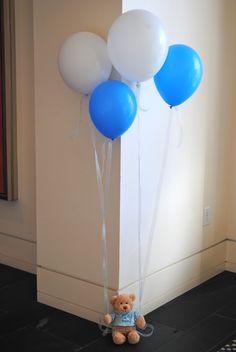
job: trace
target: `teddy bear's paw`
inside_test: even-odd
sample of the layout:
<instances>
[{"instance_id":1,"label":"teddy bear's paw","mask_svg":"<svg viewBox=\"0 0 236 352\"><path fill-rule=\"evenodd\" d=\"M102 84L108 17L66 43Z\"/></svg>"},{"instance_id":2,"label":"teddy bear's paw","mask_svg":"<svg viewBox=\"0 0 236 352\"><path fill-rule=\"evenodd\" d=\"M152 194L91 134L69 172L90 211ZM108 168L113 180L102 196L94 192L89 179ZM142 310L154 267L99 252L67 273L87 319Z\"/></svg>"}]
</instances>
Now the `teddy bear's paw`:
<instances>
[{"instance_id":1,"label":"teddy bear's paw","mask_svg":"<svg viewBox=\"0 0 236 352\"><path fill-rule=\"evenodd\" d=\"M144 328L146 324L145 318L141 315L137 318L136 323L136 325L141 328Z\"/></svg>"},{"instance_id":2,"label":"teddy bear's paw","mask_svg":"<svg viewBox=\"0 0 236 352\"><path fill-rule=\"evenodd\" d=\"M137 331L131 331L128 335L128 342L131 344L137 344L139 342L140 338L140 336Z\"/></svg>"},{"instance_id":3,"label":"teddy bear's paw","mask_svg":"<svg viewBox=\"0 0 236 352\"><path fill-rule=\"evenodd\" d=\"M112 318L110 314L106 314L103 319L105 323L109 325L112 321Z\"/></svg>"},{"instance_id":4,"label":"teddy bear's paw","mask_svg":"<svg viewBox=\"0 0 236 352\"><path fill-rule=\"evenodd\" d=\"M113 334L112 332L113 341L115 344L120 345L124 343L125 343L126 339L125 335L121 334L123 333L118 332L114 332Z\"/></svg>"}]
</instances>

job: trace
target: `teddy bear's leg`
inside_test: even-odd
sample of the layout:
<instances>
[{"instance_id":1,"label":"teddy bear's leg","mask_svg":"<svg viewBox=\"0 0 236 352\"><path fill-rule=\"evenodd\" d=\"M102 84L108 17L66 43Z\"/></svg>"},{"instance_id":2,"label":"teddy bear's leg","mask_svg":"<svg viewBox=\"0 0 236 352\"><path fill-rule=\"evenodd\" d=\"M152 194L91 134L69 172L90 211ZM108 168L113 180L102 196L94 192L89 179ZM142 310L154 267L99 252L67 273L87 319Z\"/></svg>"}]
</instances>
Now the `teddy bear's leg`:
<instances>
[{"instance_id":1,"label":"teddy bear's leg","mask_svg":"<svg viewBox=\"0 0 236 352\"><path fill-rule=\"evenodd\" d=\"M135 344L139 342L140 338L140 336L136 330L132 330L134 331L129 332L128 336L128 340L130 344Z\"/></svg>"},{"instance_id":2,"label":"teddy bear's leg","mask_svg":"<svg viewBox=\"0 0 236 352\"><path fill-rule=\"evenodd\" d=\"M126 340L125 334L124 336L121 332L117 331L113 331L112 334L113 341L114 343L119 345L123 344Z\"/></svg>"}]
</instances>

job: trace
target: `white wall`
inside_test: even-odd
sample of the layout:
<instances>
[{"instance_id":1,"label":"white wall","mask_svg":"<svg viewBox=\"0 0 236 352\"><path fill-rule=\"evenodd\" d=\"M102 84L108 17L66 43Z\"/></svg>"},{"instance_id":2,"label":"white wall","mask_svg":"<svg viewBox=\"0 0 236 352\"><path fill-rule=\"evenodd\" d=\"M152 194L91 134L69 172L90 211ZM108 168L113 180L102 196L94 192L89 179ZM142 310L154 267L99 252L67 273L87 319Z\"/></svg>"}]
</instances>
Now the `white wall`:
<instances>
[{"instance_id":1,"label":"white wall","mask_svg":"<svg viewBox=\"0 0 236 352\"><path fill-rule=\"evenodd\" d=\"M236 50L236 45L234 35L236 31L235 15L236 9L236 5L235 1L231 1L225 3L225 9L227 16L228 21L226 21L225 26L225 44L227 48L230 48L230 50L225 50L226 60L226 65L230 68L227 73L226 79L227 81L227 85L225 85L227 94L227 101L225 98L225 109L231 116L232 121L231 126L231 133L229 139L231 143L230 147L231 153L229 173L230 181L229 209L228 226L227 237L228 239L227 244L226 267L229 270L236 272L236 219L235 215L236 203L236 133L236 116L235 103L236 81L236 71L234 70Z\"/></svg>"},{"instance_id":2,"label":"white wall","mask_svg":"<svg viewBox=\"0 0 236 352\"><path fill-rule=\"evenodd\" d=\"M35 87L36 156L37 204L37 254L39 299L48 304L51 296L59 298L63 301L60 305L65 301L82 306L80 312L83 316L83 309L90 308L102 298L101 221L94 157L90 133L86 97L83 101L82 118L78 137L73 135L78 125L80 116L80 99L79 95L66 86L59 74L57 66L57 57L60 47L65 39L74 32L85 31L94 32L106 39L108 30L112 22L121 12L121 2L105 0L100 1L90 0L34 0ZM115 291L118 287L119 255L119 195L120 141L113 143L112 180L110 198L110 210L108 216L109 286ZM77 296L70 296L77 284L86 288L82 298L80 289ZM91 305L82 299L86 296L90 298ZM64 286L63 278L69 280L70 284ZM55 284L58 277L62 278L59 282L60 288ZM100 290L98 295L94 296L89 292L96 292ZM98 136L99 144L103 141L103 137Z\"/></svg>"},{"instance_id":3,"label":"white wall","mask_svg":"<svg viewBox=\"0 0 236 352\"><path fill-rule=\"evenodd\" d=\"M226 43L226 46L232 50L225 50L226 59L227 65L230 68L227 73L228 84L227 95L227 103L225 100L225 108L231 116L232 120L231 133L231 157L230 161L231 165L230 173L231 187L231 191L229 199L229 224L227 236L229 239L236 240L236 219L235 215L236 203L236 137L235 139L236 131L236 115L235 102L236 80L236 70L234 69L235 63L234 59L236 54L236 45L234 36L236 29L235 17L236 5L235 1L231 0L233 1L226 2L225 8L226 10L228 21L225 23L226 27L225 31L226 33L225 39Z\"/></svg>"},{"instance_id":4,"label":"white wall","mask_svg":"<svg viewBox=\"0 0 236 352\"><path fill-rule=\"evenodd\" d=\"M144 304L165 293L161 292L162 283L156 279L163 269L173 266L177 268L177 264L184 260L186 264L179 273L174 271L165 281L166 288L170 291L183 284L183 277L192 284L196 284L196 279L212 275L219 270L223 270L225 246L219 243L225 239L227 231L227 209L229 192L228 185L228 169L230 162L230 146L229 139L232 120L232 116L225 108L224 99L228 99L225 91L226 83L224 76L227 70L225 52L232 49L225 45L225 24L227 20L225 10L225 1L221 0L198 1L192 0L167 1L151 0L123 0L123 12L138 7L154 12L162 20L168 34L169 44L184 43L196 49L203 61L203 81L195 95L181 106L182 121L184 134L181 147L177 147L180 131L178 121L174 116L171 132L170 142L159 206L154 218L156 222L153 244L149 256L148 274L150 281L144 300ZM153 215L155 200L161 169L169 118L169 109L159 96L152 81L143 84L141 101L141 105L150 106L150 110L145 113L140 111L141 137L141 174L142 196L142 219L143 263L145 256ZM138 276L138 270L134 270L137 259L137 203L138 176L137 151L137 120L134 126L121 140L121 169L120 266L120 288L130 289ZM203 206L211 206L211 222L209 226L202 228ZM197 259L196 265L192 265L187 259L192 257ZM212 255L207 249L213 245L217 252ZM204 250L202 257L198 255Z\"/></svg>"},{"instance_id":5,"label":"white wall","mask_svg":"<svg viewBox=\"0 0 236 352\"><path fill-rule=\"evenodd\" d=\"M18 0L15 5L16 52L16 72L17 112L17 148L18 170L18 182L19 200L10 202L4 201L0 201L0 258L1 262L21 268L30 271L35 271L36 258L35 257L36 228L35 199L35 156L34 133L34 90L33 57L33 5L31 0Z\"/></svg>"}]
</instances>

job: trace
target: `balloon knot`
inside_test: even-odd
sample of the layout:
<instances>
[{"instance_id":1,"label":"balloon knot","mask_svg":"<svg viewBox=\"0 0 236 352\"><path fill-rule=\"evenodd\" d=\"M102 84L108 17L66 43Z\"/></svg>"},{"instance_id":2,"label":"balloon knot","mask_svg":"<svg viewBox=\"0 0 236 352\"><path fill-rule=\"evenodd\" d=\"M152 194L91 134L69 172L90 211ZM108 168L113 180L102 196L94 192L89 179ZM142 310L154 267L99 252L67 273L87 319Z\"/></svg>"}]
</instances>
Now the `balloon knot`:
<instances>
[{"instance_id":1,"label":"balloon knot","mask_svg":"<svg viewBox=\"0 0 236 352\"><path fill-rule=\"evenodd\" d=\"M170 109L174 108L172 107L174 106L170 105Z\"/></svg>"}]
</instances>

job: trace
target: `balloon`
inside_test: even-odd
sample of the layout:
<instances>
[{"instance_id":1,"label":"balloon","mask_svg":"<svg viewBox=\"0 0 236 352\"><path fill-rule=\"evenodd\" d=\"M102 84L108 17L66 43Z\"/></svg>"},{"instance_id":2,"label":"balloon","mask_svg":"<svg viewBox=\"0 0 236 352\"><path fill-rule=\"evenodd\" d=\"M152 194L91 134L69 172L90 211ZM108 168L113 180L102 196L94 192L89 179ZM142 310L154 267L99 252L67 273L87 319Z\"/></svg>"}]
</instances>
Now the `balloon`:
<instances>
[{"instance_id":1,"label":"balloon","mask_svg":"<svg viewBox=\"0 0 236 352\"><path fill-rule=\"evenodd\" d=\"M155 75L154 79L156 87L164 101L171 106L176 106L182 103L186 100L195 92L199 85L201 81L202 77L202 63L200 58L196 51L190 47L185 45L177 44L170 46L167 58L163 66L159 72Z\"/></svg>"},{"instance_id":2,"label":"balloon","mask_svg":"<svg viewBox=\"0 0 236 352\"><path fill-rule=\"evenodd\" d=\"M112 69L112 65L108 57L106 43L103 39L94 33L86 32L80 32L72 35L66 39L61 48L59 53L58 60L59 70L62 77L69 87L80 93L86 94L90 93L97 85L109 78Z\"/></svg>"},{"instance_id":3,"label":"balloon","mask_svg":"<svg viewBox=\"0 0 236 352\"><path fill-rule=\"evenodd\" d=\"M96 87L92 94L90 98L89 104L89 108L90 116L95 126L104 136L113 140L120 136L130 127L134 120L137 110L137 104L135 96L131 89L127 85L122 82L114 80L110 80L103 83Z\"/></svg>"},{"instance_id":4,"label":"balloon","mask_svg":"<svg viewBox=\"0 0 236 352\"><path fill-rule=\"evenodd\" d=\"M161 23L157 16L148 11L142 10L131 10L118 17L112 25L109 32L107 44L108 50L108 54L114 66L121 76L129 81L140 82L150 79L156 74L163 64L166 58L168 50L167 40L165 32Z\"/></svg>"}]
</instances>

